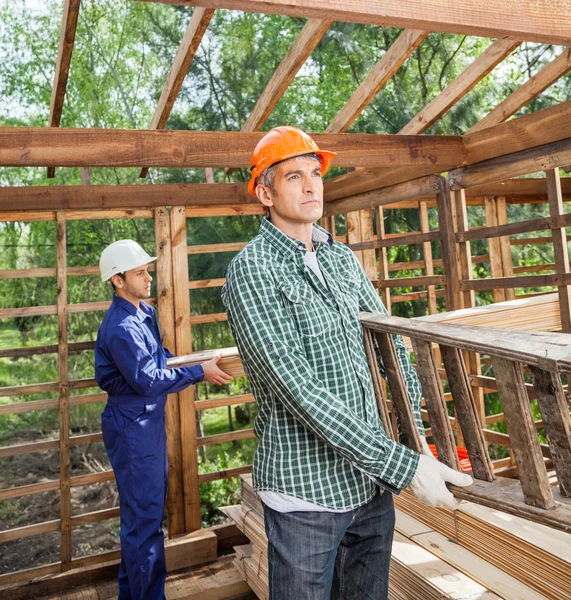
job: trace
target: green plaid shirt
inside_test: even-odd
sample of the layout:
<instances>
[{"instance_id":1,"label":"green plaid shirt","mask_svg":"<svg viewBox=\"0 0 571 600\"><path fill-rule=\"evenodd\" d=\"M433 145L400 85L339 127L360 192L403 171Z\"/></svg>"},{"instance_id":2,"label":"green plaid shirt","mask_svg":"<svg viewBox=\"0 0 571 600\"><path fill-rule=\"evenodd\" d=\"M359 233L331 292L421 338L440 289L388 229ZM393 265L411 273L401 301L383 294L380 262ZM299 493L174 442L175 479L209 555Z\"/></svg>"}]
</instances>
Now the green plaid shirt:
<instances>
[{"instance_id":1,"label":"green plaid shirt","mask_svg":"<svg viewBox=\"0 0 571 600\"><path fill-rule=\"evenodd\" d=\"M230 263L222 295L230 326L258 407L254 428L259 441L253 463L253 479L256 490L280 492L329 508L350 510L367 502L374 495L374 484L368 474L380 481L395 492L409 485L417 467L419 455L386 436L379 416L363 344L359 311L388 314L378 295L352 251L343 244L334 242L326 230L314 225L313 236L319 264L329 289L323 286L316 275L304 265L305 244L286 235L264 218L258 235ZM395 344L419 428L422 432L420 413L421 388L403 340L398 338Z\"/></svg>"}]
</instances>

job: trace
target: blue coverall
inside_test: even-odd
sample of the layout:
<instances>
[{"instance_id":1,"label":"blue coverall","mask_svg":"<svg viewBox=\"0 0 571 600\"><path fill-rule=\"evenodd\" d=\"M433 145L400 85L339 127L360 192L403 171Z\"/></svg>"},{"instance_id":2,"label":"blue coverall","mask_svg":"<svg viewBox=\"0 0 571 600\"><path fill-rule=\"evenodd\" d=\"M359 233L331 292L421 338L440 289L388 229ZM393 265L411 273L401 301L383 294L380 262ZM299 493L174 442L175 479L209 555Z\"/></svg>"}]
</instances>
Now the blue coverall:
<instances>
[{"instance_id":1,"label":"blue coverall","mask_svg":"<svg viewBox=\"0 0 571 600\"><path fill-rule=\"evenodd\" d=\"M163 347L154 308L141 301L139 309L125 299L115 295L112 303L99 329L95 349L95 377L98 384L109 396L102 418L103 440L116 477L120 501L120 523L121 561L119 575L119 600L163 600L166 571L163 534L161 526L164 510L167 485L167 464L165 422L164 418L167 396L203 380L204 372L201 366L166 369L166 360L173 355Z\"/></svg>"}]
</instances>

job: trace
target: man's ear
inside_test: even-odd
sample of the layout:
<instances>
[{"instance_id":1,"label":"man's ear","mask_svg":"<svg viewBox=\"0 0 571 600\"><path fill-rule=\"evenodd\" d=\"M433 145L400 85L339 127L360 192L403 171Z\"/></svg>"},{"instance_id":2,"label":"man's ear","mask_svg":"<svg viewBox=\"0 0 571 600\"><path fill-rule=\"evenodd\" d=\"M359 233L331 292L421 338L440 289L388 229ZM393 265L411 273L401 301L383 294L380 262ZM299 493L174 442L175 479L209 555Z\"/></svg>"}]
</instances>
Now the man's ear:
<instances>
[{"instance_id":1,"label":"man's ear","mask_svg":"<svg viewBox=\"0 0 571 600\"><path fill-rule=\"evenodd\" d=\"M124 285L124 280L120 275L116 274L112 276L111 281L115 288L122 289Z\"/></svg>"},{"instance_id":2,"label":"man's ear","mask_svg":"<svg viewBox=\"0 0 571 600\"><path fill-rule=\"evenodd\" d=\"M264 206L269 207L273 206L273 200L268 188L260 184L258 184L255 189L256 195L259 200Z\"/></svg>"}]
</instances>

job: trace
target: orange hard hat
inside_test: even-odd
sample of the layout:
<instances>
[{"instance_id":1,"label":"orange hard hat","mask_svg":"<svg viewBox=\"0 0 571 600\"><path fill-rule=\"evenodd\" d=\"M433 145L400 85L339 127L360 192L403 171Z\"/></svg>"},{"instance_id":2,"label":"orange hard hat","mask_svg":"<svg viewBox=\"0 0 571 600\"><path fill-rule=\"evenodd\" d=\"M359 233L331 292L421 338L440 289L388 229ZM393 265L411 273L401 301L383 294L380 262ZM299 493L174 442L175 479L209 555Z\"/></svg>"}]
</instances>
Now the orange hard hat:
<instances>
[{"instance_id":1,"label":"orange hard hat","mask_svg":"<svg viewBox=\"0 0 571 600\"><path fill-rule=\"evenodd\" d=\"M288 126L280 126L269 131L259 142L253 151L251 163L251 178L248 185L248 192L255 197L255 182L258 176L266 169L276 163L298 156L314 153L320 157L321 162L322 176L327 172L336 153L334 152L320 150L315 141L306 133L296 127Z\"/></svg>"}]
</instances>

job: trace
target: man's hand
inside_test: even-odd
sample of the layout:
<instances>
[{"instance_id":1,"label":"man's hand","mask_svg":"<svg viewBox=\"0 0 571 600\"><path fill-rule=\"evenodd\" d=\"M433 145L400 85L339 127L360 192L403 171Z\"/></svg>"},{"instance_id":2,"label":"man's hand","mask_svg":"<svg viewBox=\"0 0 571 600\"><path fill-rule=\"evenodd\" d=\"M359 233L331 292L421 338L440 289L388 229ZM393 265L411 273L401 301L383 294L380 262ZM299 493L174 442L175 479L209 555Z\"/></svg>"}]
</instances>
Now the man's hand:
<instances>
[{"instance_id":1,"label":"man's hand","mask_svg":"<svg viewBox=\"0 0 571 600\"><path fill-rule=\"evenodd\" d=\"M201 364L204 371L204 381L217 385L224 385L234 378L221 370L217 365L218 361L222 358L222 353L219 353L211 359Z\"/></svg>"},{"instance_id":2,"label":"man's hand","mask_svg":"<svg viewBox=\"0 0 571 600\"><path fill-rule=\"evenodd\" d=\"M459 502L447 488L444 482L448 482L458 486L470 486L473 482L472 477L465 473L461 473L452 469L433 458L421 454L417 470L409 487L412 492L420 501L429 506L444 508L450 510L455 510L459 507Z\"/></svg>"}]
</instances>

